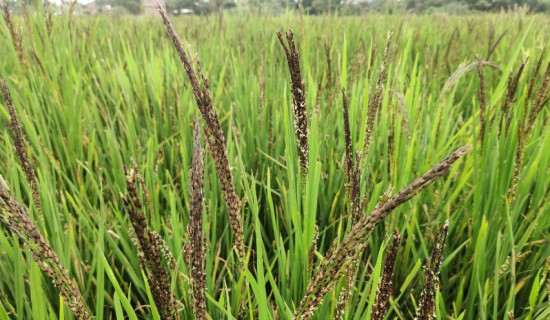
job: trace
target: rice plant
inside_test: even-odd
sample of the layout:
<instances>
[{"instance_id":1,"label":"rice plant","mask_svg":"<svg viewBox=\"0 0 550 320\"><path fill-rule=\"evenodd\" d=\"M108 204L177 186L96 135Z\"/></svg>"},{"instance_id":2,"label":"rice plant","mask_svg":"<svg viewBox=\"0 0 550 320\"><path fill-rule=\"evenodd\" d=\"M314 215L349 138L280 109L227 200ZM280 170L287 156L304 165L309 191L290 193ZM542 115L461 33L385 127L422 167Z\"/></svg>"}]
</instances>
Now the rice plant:
<instances>
[{"instance_id":1,"label":"rice plant","mask_svg":"<svg viewBox=\"0 0 550 320\"><path fill-rule=\"evenodd\" d=\"M473 319L518 319L541 320L550 318L550 162L549 89L550 85L549 24L547 17L518 11L466 16L428 15L311 16L286 12L274 17L243 13L217 19L195 16L173 17L164 12L150 17L56 15L37 3L19 14L3 4L0 22L0 88L0 140L0 319Z\"/></svg>"}]
</instances>

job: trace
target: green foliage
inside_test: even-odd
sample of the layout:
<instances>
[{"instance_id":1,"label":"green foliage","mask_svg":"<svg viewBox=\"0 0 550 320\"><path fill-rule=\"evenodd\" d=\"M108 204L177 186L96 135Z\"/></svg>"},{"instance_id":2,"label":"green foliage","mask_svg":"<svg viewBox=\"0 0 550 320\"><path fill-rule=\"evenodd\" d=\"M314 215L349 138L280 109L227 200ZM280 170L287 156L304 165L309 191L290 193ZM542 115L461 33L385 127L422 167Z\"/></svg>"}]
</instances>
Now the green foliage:
<instances>
[{"instance_id":1,"label":"green foliage","mask_svg":"<svg viewBox=\"0 0 550 320\"><path fill-rule=\"evenodd\" d=\"M112 0L112 6L115 7L121 7L126 9L129 13L134 14L139 14L143 11L142 5L142 1L140 0Z\"/></svg>"},{"instance_id":2,"label":"green foliage","mask_svg":"<svg viewBox=\"0 0 550 320\"><path fill-rule=\"evenodd\" d=\"M142 13L143 10L142 5L144 0L94 0L95 4L101 8L106 5L110 5L113 9L115 15L130 14L136 15Z\"/></svg>"},{"instance_id":3,"label":"green foliage","mask_svg":"<svg viewBox=\"0 0 550 320\"><path fill-rule=\"evenodd\" d=\"M480 11L496 11L512 9L524 6L527 6L531 11L538 12L546 11L550 9L549 0L407 0L406 10L417 12L422 12L445 11L451 13L464 13L464 9Z\"/></svg>"},{"instance_id":4,"label":"green foliage","mask_svg":"<svg viewBox=\"0 0 550 320\"><path fill-rule=\"evenodd\" d=\"M361 260L346 319L364 319L371 310L384 246L395 228L404 236L396 261L388 319L413 319L424 280L422 267L429 257L438 228L449 218L449 234L441 268L441 284L435 300L437 319L505 319L512 310L517 319L545 320L550 314L547 265L550 254L550 132L548 103L542 111L526 144L515 201L510 201L508 192L513 182L516 144L530 80L542 48L549 44L550 25L547 17L505 13L459 17L443 15L369 15L365 17L312 17L287 13L276 16L226 16L221 19L189 17L174 18L175 27L200 57L226 138L228 154L238 194L245 200L242 211L247 257L242 274L232 248L232 236L212 156L205 156L205 207L207 310L212 319L291 319L321 259L334 239L341 239L351 227L347 214L343 166L344 136L340 90L344 86L349 99L351 136L356 149L363 147L369 91L375 84L389 30L394 30L386 84L361 185L368 214L388 187L402 188L459 146L472 144L474 148L441 179L397 210L373 231ZM45 13L41 12L14 20L23 40L24 61L20 61L6 24L0 21L0 75L5 75L28 142L28 152L37 175L44 216L40 220L5 126L0 125L0 171L12 188L13 197L21 201L82 292L89 310L99 319L150 319L157 316L130 231L131 226L119 194L125 191L124 168L135 157L150 195L153 210L147 214L148 226L163 237L177 262L172 287L179 301L180 319L193 319L184 251L189 217L188 171L191 166L193 121L198 114L189 83L158 17L52 17L50 32ZM21 246L15 235L0 228L0 319L72 319L72 315L60 300L57 291L38 268L29 250ZM287 64L274 32L292 27L300 54L309 118L309 176L305 182L299 174ZM483 143L479 141L479 78L475 70L454 73L488 52L490 33L494 41L503 34L490 59L501 68L484 68L488 119ZM509 78L529 58L512 105L510 134L500 134L499 121ZM316 319L333 319L339 292L346 286L342 278L317 311ZM308 264L316 225L319 230L316 249L312 251L314 266ZM0 123L9 118L4 104L0 102ZM324 43L328 46L332 68L326 65ZM326 84L329 69L334 84Z\"/></svg>"}]
</instances>

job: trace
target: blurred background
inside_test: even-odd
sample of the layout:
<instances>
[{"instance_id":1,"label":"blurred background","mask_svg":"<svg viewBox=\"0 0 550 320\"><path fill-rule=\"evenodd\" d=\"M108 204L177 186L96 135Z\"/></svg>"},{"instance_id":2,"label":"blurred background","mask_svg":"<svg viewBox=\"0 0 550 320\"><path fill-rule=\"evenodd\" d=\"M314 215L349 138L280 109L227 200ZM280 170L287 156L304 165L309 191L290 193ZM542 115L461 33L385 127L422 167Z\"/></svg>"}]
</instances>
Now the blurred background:
<instances>
[{"instance_id":1,"label":"blurred background","mask_svg":"<svg viewBox=\"0 0 550 320\"><path fill-rule=\"evenodd\" d=\"M279 14L289 11L300 10L311 15L333 14L346 15L357 15L370 12L393 13L431 13L442 12L452 14L470 14L478 12L494 12L514 10L522 10L533 13L550 11L550 0L339 0L214 0L159 0L168 10L172 15L203 15L224 12L235 14L257 13L262 14ZM73 14L90 15L106 14L117 15L144 15L156 13L156 0L82 0L74 1L54 0L52 1L45 1L46 5L53 8L57 14L72 12ZM10 0L4 0L14 12L21 10L20 1ZM26 0L27 4L32 1Z\"/></svg>"}]
</instances>

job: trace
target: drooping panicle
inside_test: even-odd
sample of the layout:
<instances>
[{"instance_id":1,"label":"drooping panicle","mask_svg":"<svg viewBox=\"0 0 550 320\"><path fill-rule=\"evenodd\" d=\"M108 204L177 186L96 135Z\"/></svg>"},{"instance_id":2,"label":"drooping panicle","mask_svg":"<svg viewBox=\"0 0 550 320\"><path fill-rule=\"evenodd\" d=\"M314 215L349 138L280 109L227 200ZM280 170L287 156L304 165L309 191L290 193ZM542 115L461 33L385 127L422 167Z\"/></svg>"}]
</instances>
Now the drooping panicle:
<instances>
[{"instance_id":1,"label":"drooping panicle","mask_svg":"<svg viewBox=\"0 0 550 320\"><path fill-rule=\"evenodd\" d=\"M317 244L319 236L319 228L316 222L315 226L315 230L313 239L311 247L308 253L308 271L311 272L315 263L315 252L317 249Z\"/></svg>"},{"instance_id":2,"label":"drooping panicle","mask_svg":"<svg viewBox=\"0 0 550 320\"><path fill-rule=\"evenodd\" d=\"M479 99L480 107L480 112L479 116L480 124L480 129L478 137L479 141L483 144L485 132L486 115L487 105L486 96L485 79L482 66L478 64L477 70L480 82L480 86L477 94ZM478 61L480 60L478 57Z\"/></svg>"},{"instance_id":3,"label":"drooping panicle","mask_svg":"<svg viewBox=\"0 0 550 320\"><path fill-rule=\"evenodd\" d=\"M345 177L346 179L346 195L349 206L349 212L353 223L355 223L359 216L361 207L360 182L361 184L360 163L360 155L354 151L349 120L349 103L344 89L342 89L343 109L345 143L346 152L344 162Z\"/></svg>"},{"instance_id":4,"label":"drooping panicle","mask_svg":"<svg viewBox=\"0 0 550 320\"><path fill-rule=\"evenodd\" d=\"M489 60L492 55L495 51L495 50L506 34L507 34L508 30L503 31L495 41L494 38L495 33L494 26L493 22L490 22L489 29L488 42L486 59L484 60Z\"/></svg>"},{"instance_id":5,"label":"drooping panicle","mask_svg":"<svg viewBox=\"0 0 550 320\"><path fill-rule=\"evenodd\" d=\"M366 159L372 140L375 124L375 120L382 105L387 77L387 66L389 62L390 48L393 35L391 31L387 40L383 59L379 71L376 86L370 88L367 110L367 121L363 151L363 159Z\"/></svg>"},{"instance_id":6,"label":"drooping panicle","mask_svg":"<svg viewBox=\"0 0 550 320\"><path fill-rule=\"evenodd\" d=\"M187 260L189 265L190 275L189 279L190 283L191 296L193 301L193 309L196 319L206 319L206 275L205 271L206 261L206 240L203 229L203 195L204 173L204 166L202 161L201 140L200 123L198 117L195 121L194 134L194 150L192 164L189 174L190 178L189 192L190 198L190 209L189 224L187 228L189 236L189 250Z\"/></svg>"},{"instance_id":7,"label":"drooping panicle","mask_svg":"<svg viewBox=\"0 0 550 320\"><path fill-rule=\"evenodd\" d=\"M349 305L353 292L356 280L355 276L360 266L360 256L365 250L368 242L366 241L357 245L354 252L350 253L348 257L351 261L348 266L346 272L346 285L339 295L335 313L337 319L345 319L345 312ZM376 210L386 203L389 199L393 191L393 187L390 186L381 196L374 210ZM360 202L357 211L358 215L363 210L364 204L364 200ZM354 219L352 216L351 223L352 227L357 222L358 216Z\"/></svg>"},{"instance_id":8,"label":"drooping panicle","mask_svg":"<svg viewBox=\"0 0 550 320\"><path fill-rule=\"evenodd\" d=\"M542 81L535 95L531 110L529 111L526 126L527 124L526 130L530 133L532 129L537 117L550 98L550 92L549 88L550 84L550 61L546 68L546 70L542 78Z\"/></svg>"},{"instance_id":9,"label":"drooping panicle","mask_svg":"<svg viewBox=\"0 0 550 320\"><path fill-rule=\"evenodd\" d=\"M23 39L21 33L17 29L12 19L10 9L9 11L8 4L3 0L0 3L0 7L1 7L4 20L9 30L13 45L14 45L18 58L20 63L24 61L24 54ZM25 4L22 5L25 7Z\"/></svg>"},{"instance_id":10,"label":"drooping panicle","mask_svg":"<svg viewBox=\"0 0 550 320\"><path fill-rule=\"evenodd\" d=\"M426 262L424 278L424 284L419 301L417 311L416 320L431 320L435 318L435 300L436 294L439 288L439 273L449 226L449 221L446 221L445 225L441 229L437 236L431 256L430 260Z\"/></svg>"},{"instance_id":11,"label":"drooping panicle","mask_svg":"<svg viewBox=\"0 0 550 320\"><path fill-rule=\"evenodd\" d=\"M500 121L499 137L501 133L501 127L504 122L505 128L505 133L507 136L512 116L510 112L510 109L513 104L515 95L518 87L519 80L523 72L528 61L528 59L526 59L519 68L515 74L510 74L507 84L507 90L506 95L502 109L502 113Z\"/></svg>"},{"instance_id":12,"label":"drooping panicle","mask_svg":"<svg viewBox=\"0 0 550 320\"><path fill-rule=\"evenodd\" d=\"M131 169L125 168L125 176L127 192L122 198L125 207L130 219L137 244L138 253L143 271L146 273L153 298L161 316L164 319L174 319L176 315L176 302L173 294L171 290L171 284L170 275L167 268L163 263L163 249L153 232L148 227L143 205L138 188L139 180L139 173L136 166Z\"/></svg>"},{"instance_id":13,"label":"drooping panicle","mask_svg":"<svg viewBox=\"0 0 550 320\"><path fill-rule=\"evenodd\" d=\"M203 72L197 57L197 73L195 70L188 55L184 49L179 37L164 10L159 3L159 10L165 26L191 84L193 94L199 110L206 124L205 129L206 139L215 164L221 186L223 197L228 207L228 212L229 220L234 238L234 247L240 259L244 257L244 239L242 218L240 213L241 205L241 201L236 192L227 153L225 138L217 112L213 105L212 97L208 87L208 80ZM198 77L202 79L202 86L200 81Z\"/></svg>"},{"instance_id":14,"label":"drooping panicle","mask_svg":"<svg viewBox=\"0 0 550 320\"><path fill-rule=\"evenodd\" d=\"M352 173L354 166L354 155L352 141L349 119L349 111L348 100L346 96L345 89L342 89L343 114L344 126L345 152L345 162L344 166L346 182L346 189L349 197L351 193L351 185Z\"/></svg>"},{"instance_id":15,"label":"drooping panicle","mask_svg":"<svg viewBox=\"0 0 550 320\"><path fill-rule=\"evenodd\" d=\"M360 170L360 154L354 151L349 120L349 104L346 96L345 89L342 89L345 148L344 168L345 176L346 200L348 207L348 212L350 216L351 225L355 224L359 218L360 213L363 205L360 190L361 177ZM355 280L355 275L358 265L356 262L351 262L347 269L346 284L340 293L336 307L335 314L335 319L344 319L345 312L349 304ZM363 249L358 247L355 254L358 255Z\"/></svg>"},{"instance_id":16,"label":"drooping panicle","mask_svg":"<svg viewBox=\"0 0 550 320\"><path fill-rule=\"evenodd\" d=\"M392 293L391 283L398 250L401 239L401 235L395 230L393 234L391 246L387 252L384 264L384 268L376 291L375 300L371 315L371 320L383 320L387 311L389 299Z\"/></svg>"},{"instance_id":17,"label":"drooping panicle","mask_svg":"<svg viewBox=\"0 0 550 320\"><path fill-rule=\"evenodd\" d=\"M542 63L546 55L546 53L547 47L544 47L541 52L541 53L537 62L537 64L531 78L528 88L527 94L525 98L525 105L527 105L529 100L532 96L537 78L540 73L541 67L542 67Z\"/></svg>"},{"instance_id":18,"label":"drooping panicle","mask_svg":"<svg viewBox=\"0 0 550 320\"><path fill-rule=\"evenodd\" d=\"M42 208L38 187L38 181L35 172L27 155L26 138L27 137L20 123L6 80L2 79L0 82L0 89L10 117L10 121L8 126L9 132L25 175L27 181L31 190L31 195L35 206L38 211L40 219L43 219Z\"/></svg>"},{"instance_id":19,"label":"drooping panicle","mask_svg":"<svg viewBox=\"0 0 550 320\"><path fill-rule=\"evenodd\" d=\"M326 82L325 89L328 102L328 105L331 106L333 105L333 97L335 93L334 90L335 84L332 72L332 61L330 53L330 46L327 42L324 45L325 50L326 68Z\"/></svg>"},{"instance_id":20,"label":"drooping panicle","mask_svg":"<svg viewBox=\"0 0 550 320\"><path fill-rule=\"evenodd\" d=\"M0 222L4 228L11 230L32 253L34 261L38 264L39 268L44 272L58 290L64 301L77 319L91 319L86 307L82 296L76 285L70 277L67 270L51 247L48 241L40 232L38 228L32 221L25 209L21 204L11 197L8 185L0 174Z\"/></svg>"},{"instance_id":21,"label":"drooping panicle","mask_svg":"<svg viewBox=\"0 0 550 320\"><path fill-rule=\"evenodd\" d=\"M291 89L293 100L294 125L297 138L299 160L302 176L306 177L308 170L308 154L309 150L308 141L308 137L309 133L308 128L308 121L306 105L306 99L305 84L302 77L300 66L300 61L299 54L294 41L294 32L290 29L285 33L286 43L281 32L277 32L277 35L285 53L291 78Z\"/></svg>"},{"instance_id":22,"label":"drooping panicle","mask_svg":"<svg viewBox=\"0 0 550 320\"><path fill-rule=\"evenodd\" d=\"M517 189L519 183L521 172L523 168L525 152L525 147L530 138L532 132L537 119L544 107L550 100L550 61L547 66L546 70L542 76L542 80L535 92L535 84L541 71L541 66L546 53L546 48L544 48L541 54L531 79L525 99L523 115L518 124L517 141L515 151L515 158L513 179L512 184L508 191L510 203L515 201Z\"/></svg>"},{"instance_id":23,"label":"drooping panicle","mask_svg":"<svg viewBox=\"0 0 550 320\"><path fill-rule=\"evenodd\" d=\"M358 246L364 242L375 227L380 222L393 211L397 207L415 196L426 187L432 184L440 177L446 174L453 163L466 154L470 147L469 145L458 149L431 169L421 176L415 179L412 183L400 190L397 194L390 198L381 205L376 207L369 215L361 218L352 228L344 238L340 245L334 243L329 249L314 278L310 283L304 297L295 313L295 319L310 319L328 292L333 288L335 284L344 273L350 263L351 263Z\"/></svg>"}]
</instances>

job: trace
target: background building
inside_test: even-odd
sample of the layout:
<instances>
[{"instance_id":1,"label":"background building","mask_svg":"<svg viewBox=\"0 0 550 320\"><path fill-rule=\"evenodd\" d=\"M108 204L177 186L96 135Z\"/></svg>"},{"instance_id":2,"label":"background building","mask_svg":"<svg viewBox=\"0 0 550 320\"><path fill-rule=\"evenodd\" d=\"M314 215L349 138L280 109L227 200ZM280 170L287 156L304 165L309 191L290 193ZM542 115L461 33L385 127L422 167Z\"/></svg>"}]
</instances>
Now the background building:
<instances>
[{"instance_id":1,"label":"background building","mask_svg":"<svg viewBox=\"0 0 550 320\"><path fill-rule=\"evenodd\" d=\"M158 13L158 11L157 6L158 8L157 0L144 0L143 9L144 14L149 15ZM165 0L158 0L159 3L164 7L165 7Z\"/></svg>"}]
</instances>

